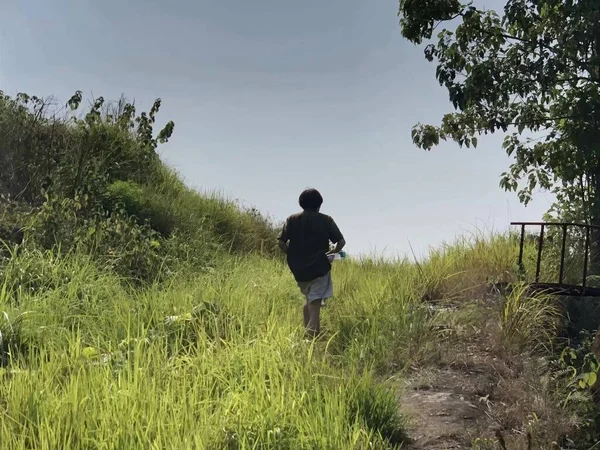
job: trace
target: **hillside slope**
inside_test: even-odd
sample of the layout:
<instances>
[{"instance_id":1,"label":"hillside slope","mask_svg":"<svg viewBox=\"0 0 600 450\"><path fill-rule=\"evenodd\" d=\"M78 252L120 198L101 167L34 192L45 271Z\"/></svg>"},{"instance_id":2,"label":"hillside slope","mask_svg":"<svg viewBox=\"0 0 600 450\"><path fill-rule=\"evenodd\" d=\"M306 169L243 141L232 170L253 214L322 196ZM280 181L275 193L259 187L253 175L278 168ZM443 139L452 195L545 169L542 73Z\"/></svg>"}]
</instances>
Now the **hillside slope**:
<instances>
[{"instance_id":1,"label":"hillside slope","mask_svg":"<svg viewBox=\"0 0 600 450\"><path fill-rule=\"evenodd\" d=\"M477 237L432 251L426 262L359 260L334 263L335 297L323 314L324 339L305 342L301 327L301 296L275 246L276 226L254 210L243 210L231 202L189 190L158 158L155 148L174 131L170 122L158 134L153 131L159 100L148 113L136 114L133 106L123 101L108 105L100 99L79 119L72 118L82 99L78 92L63 111L37 98L0 96L0 240L0 378L0 438L3 448L91 449L154 448L185 449L339 449L444 448L448 446L494 448L500 435L520 449L529 434L538 448L590 442L595 431L594 408L587 384L593 371L588 340L571 350L558 338L564 326L560 307L549 298L528 296L518 285L510 294L496 288L516 279L517 242L512 235ZM426 415L440 409L423 407L427 388L449 398L462 388L485 399L477 405L478 427L455 414L447 437ZM525 262L530 269L536 255L533 244L527 244ZM469 384L472 379L489 380L480 390ZM554 270L557 261L548 258L543 270ZM468 370L475 367L483 373L474 377Z\"/></svg>"}]
</instances>

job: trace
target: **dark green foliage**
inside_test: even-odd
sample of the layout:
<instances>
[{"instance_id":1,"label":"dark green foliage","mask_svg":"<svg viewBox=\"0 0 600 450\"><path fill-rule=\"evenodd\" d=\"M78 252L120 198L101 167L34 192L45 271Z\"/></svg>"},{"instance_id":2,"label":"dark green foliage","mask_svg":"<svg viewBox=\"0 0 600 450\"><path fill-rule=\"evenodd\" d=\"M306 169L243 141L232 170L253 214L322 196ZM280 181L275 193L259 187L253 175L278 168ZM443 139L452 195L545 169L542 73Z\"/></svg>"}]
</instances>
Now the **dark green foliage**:
<instances>
[{"instance_id":1,"label":"dark green foliage","mask_svg":"<svg viewBox=\"0 0 600 450\"><path fill-rule=\"evenodd\" d=\"M169 122L156 134L153 129L162 100L156 99L149 112L137 115L134 105L125 101L107 104L102 97L97 98L80 119L73 115L84 101L79 90L62 108L54 102L22 94L12 98L0 93L0 239L11 245L21 243L30 249L59 249L62 255L75 251L90 254L100 267L117 273L125 280L142 283L159 281L185 268L197 270L207 266L219 252L274 251L275 231L271 223L256 211L244 211L235 204L224 200L200 195L184 186L177 176L163 165L156 151L158 145L167 141L173 133L174 124Z\"/></svg>"},{"instance_id":2,"label":"dark green foliage","mask_svg":"<svg viewBox=\"0 0 600 450\"><path fill-rule=\"evenodd\" d=\"M24 233L21 216L24 212L19 209L18 205L0 196L0 256L8 251L16 245L23 245Z\"/></svg>"},{"instance_id":3,"label":"dark green foliage","mask_svg":"<svg viewBox=\"0 0 600 450\"><path fill-rule=\"evenodd\" d=\"M567 219L600 221L600 2L593 0L508 0L502 13L476 8L472 3L455 0L400 1L402 34L415 44L430 39L434 29L438 30L437 41L425 47L425 58L437 63L436 78L448 91L450 100L456 112L444 115L440 126L418 124L411 134L416 145L429 150L442 140L451 139L462 145L477 147L477 137L482 134L511 131L504 141L504 150L515 159L509 170L502 175L501 186L506 190L517 191L521 202L528 203L537 187L553 190L558 200L553 212ZM455 30L441 28L453 20L458 23Z\"/></svg>"},{"instance_id":4,"label":"dark green foliage","mask_svg":"<svg viewBox=\"0 0 600 450\"><path fill-rule=\"evenodd\" d=\"M600 409L597 403L598 387L596 383L598 379L599 364L593 352L593 341L594 333L584 329L569 345L564 347L558 357L551 361L552 376L551 380L557 387L557 391L560 395L557 400L565 411L571 411L581 417L576 436L576 448L592 448L597 442L597 438L600 427Z\"/></svg>"},{"instance_id":5,"label":"dark green foliage","mask_svg":"<svg viewBox=\"0 0 600 450\"><path fill-rule=\"evenodd\" d=\"M162 196L154 194L152 188L148 186L142 186L132 181L117 181L109 185L104 200L104 204L107 209L122 204L126 212L137 219L138 223L143 224L147 223L155 230L164 236L169 236L174 230L176 226L176 214L173 205Z\"/></svg>"},{"instance_id":6,"label":"dark green foliage","mask_svg":"<svg viewBox=\"0 0 600 450\"><path fill-rule=\"evenodd\" d=\"M27 355L35 345L31 344L39 344L35 341L35 337L31 331L24 324L27 318L28 313L23 313L17 314L11 317L6 312L0 316L0 367L4 367L11 362Z\"/></svg>"},{"instance_id":7,"label":"dark green foliage","mask_svg":"<svg viewBox=\"0 0 600 450\"><path fill-rule=\"evenodd\" d=\"M89 112L81 120L71 115L50 101L22 94L13 99L0 92L0 193L35 204L43 202L43 192L49 190L59 195L74 198L77 194L84 195L97 194L110 182L121 179L147 180L157 169L160 163L156 151L157 143L166 141L175 127L170 121L156 139L152 138L155 116L160 106L160 100L156 101L149 115L144 113L135 118L135 107L122 99L117 105L106 105L102 97L95 100ZM73 111L78 109L82 94L78 93L68 103Z\"/></svg>"},{"instance_id":8,"label":"dark green foliage","mask_svg":"<svg viewBox=\"0 0 600 450\"><path fill-rule=\"evenodd\" d=\"M138 282L156 280L160 272L164 257L161 253L161 244L160 235L148 225L139 225L135 218L117 210L108 216L102 211L82 215L80 206L75 199L49 197L36 213L29 229L29 236L36 245L48 250L59 248L62 254L79 251L93 256L101 267L117 273L126 279Z\"/></svg>"}]
</instances>

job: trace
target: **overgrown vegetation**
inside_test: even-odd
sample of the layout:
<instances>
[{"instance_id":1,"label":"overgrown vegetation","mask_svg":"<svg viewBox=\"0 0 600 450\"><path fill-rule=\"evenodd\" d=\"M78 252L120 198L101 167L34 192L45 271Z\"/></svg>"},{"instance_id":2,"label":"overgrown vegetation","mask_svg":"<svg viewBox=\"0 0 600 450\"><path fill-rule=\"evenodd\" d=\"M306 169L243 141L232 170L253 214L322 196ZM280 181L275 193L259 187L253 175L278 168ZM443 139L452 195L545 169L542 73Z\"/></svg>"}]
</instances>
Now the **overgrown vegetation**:
<instances>
[{"instance_id":1,"label":"overgrown vegetation","mask_svg":"<svg viewBox=\"0 0 600 450\"><path fill-rule=\"evenodd\" d=\"M507 0L497 11L469 1L455 0L399 0L399 11L402 34L408 40L417 44L429 41L424 49L425 59L436 64L435 77L447 91L454 111L444 115L439 126L417 124L412 131L413 142L419 147L429 150L444 140L453 140L461 146L476 147L480 136L495 133L505 134L503 147L512 160L511 168L502 174L500 184L505 190L517 192L520 200L527 205L537 187L552 191L557 200L548 217L600 225L600 145L600 3L595 0ZM600 233L592 232L592 265L600 273Z\"/></svg>"},{"instance_id":2,"label":"overgrown vegetation","mask_svg":"<svg viewBox=\"0 0 600 450\"><path fill-rule=\"evenodd\" d=\"M453 111L444 115L439 126L416 124L411 133L415 145L428 151L444 140L452 140L460 146L477 147L479 136L496 133L505 134L503 148L512 161L509 169L501 175L500 185L504 190L516 192L520 201L527 205L536 189L541 188L552 192L557 200L545 218L550 221L580 222L595 225L600 223L599 131L600 127L600 3L595 0L566 1L554 0L507 0L497 12L470 1L454 0L398 0L402 36L414 44L424 44L424 58L436 64L435 77L448 93ZM543 262L540 268L540 281L562 282L579 285L583 282L583 265L594 275L584 282L597 287L600 270L600 231L595 227L587 237L585 229L548 227L546 231ZM517 288L501 307L503 347L522 350L526 347L543 348L550 359L564 342L548 341L562 329L553 318L566 316L566 310L554 311L555 302L541 296L531 300L521 288ZM595 384L597 369L595 358L591 353L573 363L564 355L577 355L577 351L570 349L560 357L563 369L574 373L568 384L586 389ZM556 383L546 389L572 400L581 397L568 390L566 395ZM545 426L564 431L557 416L552 420L546 414ZM588 420L597 413L597 409L584 407L580 412ZM560 447L568 444L557 439L547 444ZM558 402L551 396L540 396L547 402ZM589 255L583 244L590 239ZM578 443L583 448L597 443ZM526 263L531 262L531 255L525 255ZM563 248L567 257L560 261ZM585 346L583 340L576 345Z\"/></svg>"},{"instance_id":3,"label":"overgrown vegetation","mask_svg":"<svg viewBox=\"0 0 600 450\"><path fill-rule=\"evenodd\" d=\"M62 255L74 252L89 254L100 267L116 272L129 282L149 283L163 279L184 269L197 270L209 267L223 250L241 253L256 251L273 255L274 225L254 210L242 211L237 205L214 196L201 196L186 187L173 172L162 164L156 152L158 145L169 140L175 125L170 121L155 136L154 127L161 103L158 98L148 113L142 112L136 116L136 106L123 100L107 104L102 97L95 99L87 112L80 117L76 115L82 101L81 93L77 92L63 108L50 101L22 94L13 99L0 93L0 175L1 235L10 241L16 230L23 230L26 249L53 250L59 249Z\"/></svg>"},{"instance_id":4,"label":"overgrown vegetation","mask_svg":"<svg viewBox=\"0 0 600 450\"><path fill-rule=\"evenodd\" d=\"M538 430L535 438L544 442L590 438L594 429L590 385L594 384L595 360L579 343L571 350L559 337L563 324L561 310L546 297L533 297L517 283L510 292L505 285L519 281L517 266L518 240L513 235L477 236L434 250L426 262L357 260L334 263L336 296L324 314L324 339L306 343L300 325L301 297L275 248L276 225L255 210L243 210L233 202L189 190L159 159L155 149L174 132L170 122L156 136L153 129L161 101L137 117L134 106L124 101L111 105L98 98L81 118L74 116L83 100L78 92L64 108L30 96L0 97L0 314L0 440L4 448L163 448L392 449L406 443L409 418L399 414L400 380L414 372L440 367L467 341L479 341L508 366L531 360L537 369L525 370L504 381L532 401L523 403L507 394L505 429ZM535 271L535 240L527 241L524 260L526 277ZM556 259L550 249L543 270L556 270Z\"/></svg>"}]
</instances>

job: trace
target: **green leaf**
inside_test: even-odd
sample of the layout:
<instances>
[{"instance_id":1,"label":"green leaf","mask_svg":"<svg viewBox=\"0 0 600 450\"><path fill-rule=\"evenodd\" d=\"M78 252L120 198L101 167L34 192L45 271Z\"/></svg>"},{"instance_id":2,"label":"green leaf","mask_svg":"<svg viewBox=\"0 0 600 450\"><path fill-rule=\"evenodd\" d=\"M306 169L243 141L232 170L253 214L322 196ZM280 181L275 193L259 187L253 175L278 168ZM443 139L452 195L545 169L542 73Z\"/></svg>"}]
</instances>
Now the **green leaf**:
<instances>
[{"instance_id":1,"label":"green leaf","mask_svg":"<svg viewBox=\"0 0 600 450\"><path fill-rule=\"evenodd\" d=\"M96 348L92 347L86 347L82 350L82 354L85 358L90 359L98 356L99 355L99 351Z\"/></svg>"},{"instance_id":2,"label":"green leaf","mask_svg":"<svg viewBox=\"0 0 600 450\"><path fill-rule=\"evenodd\" d=\"M589 1L583 2L509 2L509 7L496 12L484 10L458 0L437 0L429 2L400 0L402 36L417 44L430 39L437 29L439 42L428 46L424 56L436 63L432 75L448 93L450 113L443 117L441 130L446 134L430 133L431 125L422 126L420 134L413 134L413 140L421 148L429 149L447 135L460 145L477 147L476 135L505 131L513 125L517 131L514 136L507 137L502 145L508 155L516 157L516 165L511 168L511 179L503 181L502 185L515 191L524 204L530 200L532 192L521 192L515 187L532 172L536 172L537 186L552 190L557 197L559 215L574 220L600 219L600 194L593 183L580 186L581 180L591 180L596 177L597 157L600 132L594 111L600 111L600 91L597 80L600 67L589 67L589 48L597 42L597 24L600 20L600 10ZM525 136L533 136L537 141L528 142ZM449 33L447 29L456 29L455 34Z\"/></svg>"},{"instance_id":3,"label":"green leaf","mask_svg":"<svg viewBox=\"0 0 600 450\"><path fill-rule=\"evenodd\" d=\"M592 386L596 383L597 379L597 374L594 372L589 372L584 374L583 375L583 380L586 385L586 386L590 387Z\"/></svg>"}]
</instances>

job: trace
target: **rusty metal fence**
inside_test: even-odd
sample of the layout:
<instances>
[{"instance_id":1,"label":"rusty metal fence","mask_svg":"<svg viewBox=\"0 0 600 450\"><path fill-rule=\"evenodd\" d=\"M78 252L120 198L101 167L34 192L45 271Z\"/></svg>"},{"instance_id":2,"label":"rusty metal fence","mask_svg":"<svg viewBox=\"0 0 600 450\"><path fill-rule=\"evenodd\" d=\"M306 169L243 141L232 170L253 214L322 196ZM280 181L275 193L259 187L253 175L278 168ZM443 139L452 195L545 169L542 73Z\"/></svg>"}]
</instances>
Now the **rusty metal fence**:
<instances>
[{"instance_id":1,"label":"rusty metal fence","mask_svg":"<svg viewBox=\"0 0 600 450\"><path fill-rule=\"evenodd\" d=\"M511 226L520 226L521 230L520 239L518 264L520 270L524 271L523 259L525 242L527 227L539 227L539 235L538 239L536 264L535 281L529 284L532 289L558 295L575 296L600 296L600 288L592 287L588 287L588 275L590 252L590 237L592 230L600 230L599 226L585 224L552 222L511 222ZM540 282L540 271L541 271L545 232L550 227L558 227L562 232L562 238L558 278L558 282ZM584 231L585 235L584 248L584 256L581 283L573 284L564 282L565 268L565 259L567 247L567 241L570 228L576 228Z\"/></svg>"}]
</instances>

